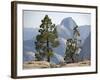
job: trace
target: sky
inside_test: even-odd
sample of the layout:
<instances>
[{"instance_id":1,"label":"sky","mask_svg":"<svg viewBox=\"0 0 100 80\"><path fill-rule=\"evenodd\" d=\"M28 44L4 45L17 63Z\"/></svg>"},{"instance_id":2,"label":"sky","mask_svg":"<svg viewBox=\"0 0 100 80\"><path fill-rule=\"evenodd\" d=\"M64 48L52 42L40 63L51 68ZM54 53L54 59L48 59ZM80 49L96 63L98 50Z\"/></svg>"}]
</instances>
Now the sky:
<instances>
[{"instance_id":1,"label":"sky","mask_svg":"<svg viewBox=\"0 0 100 80\"><path fill-rule=\"evenodd\" d=\"M91 23L91 14L87 13L78 13L72 12L74 13L68 12L57 12L47 11L49 12L45 11L37 11L31 10L33 11L28 10L24 10L23 13L23 19L24 25L23 23L25 29L26 28L39 28L40 24L41 24L41 20L46 16L44 15L47 15L51 18L52 22L53 23L57 25L59 25L63 19L68 17L72 17L72 18L76 23L78 26L86 25L90 25Z\"/></svg>"}]
</instances>

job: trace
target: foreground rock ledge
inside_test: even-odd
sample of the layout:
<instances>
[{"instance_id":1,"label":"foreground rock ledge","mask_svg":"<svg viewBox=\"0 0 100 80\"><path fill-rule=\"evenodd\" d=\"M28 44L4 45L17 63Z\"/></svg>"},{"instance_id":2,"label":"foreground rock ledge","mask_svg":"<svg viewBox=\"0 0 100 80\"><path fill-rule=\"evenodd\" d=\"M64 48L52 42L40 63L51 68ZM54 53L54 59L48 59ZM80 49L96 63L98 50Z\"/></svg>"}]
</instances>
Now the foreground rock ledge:
<instances>
[{"instance_id":1,"label":"foreground rock ledge","mask_svg":"<svg viewBox=\"0 0 100 80\"><path fill-rule=\"evenodd\" d=\"M84 61L83 61L76 63L71 63L65 64L67 63L61 64L63 63L58 64L52 63L45 61L30 61L24 62L23 67L23 69L29 69L42 68L54 68L65 67L69 67L82 66L90 66L91 64L92 63L88 60Z\"/></svg>"},{"instance_id":2,"label":"foreground rock ledge","mask_svg":"<svg viewBox=\"0 0 100 80\"><path fill-rule=\"evenodd\" d=\"M50 68L50 63L45 61L27 61L29 62L25 62L23 66L23 68L27 69L28 67L28 69L31 68Z\"/></svg>"}]
</instances>

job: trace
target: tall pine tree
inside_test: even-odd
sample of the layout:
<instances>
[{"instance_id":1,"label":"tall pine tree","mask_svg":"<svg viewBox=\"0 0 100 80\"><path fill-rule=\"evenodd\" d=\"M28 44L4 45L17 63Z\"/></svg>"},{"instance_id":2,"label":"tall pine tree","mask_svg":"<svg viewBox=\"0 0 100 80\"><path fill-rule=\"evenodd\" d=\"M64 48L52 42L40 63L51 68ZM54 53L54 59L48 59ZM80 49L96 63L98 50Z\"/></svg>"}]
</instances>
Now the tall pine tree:
<instances>
[{"instance_id":1,"label":"tall pine tree","mask_svg":"<svg viewBox=\"0 0 100 80\"><path fill-rule=\"evenodd\" d=\"M44 19L40 21L43 23L40 25L39 34L40 32L40 34L36 36L36 42L35 42L37 53L38 51L38 55L36 55L38 59L42 60L43 59L46 57L47 61L50 62L50 57L53 56L54 52L53 54L53 48L57 47L59 44L57 32L55 24L54 25L48 15L45 15Z\"/></svg>"}]
</instances>

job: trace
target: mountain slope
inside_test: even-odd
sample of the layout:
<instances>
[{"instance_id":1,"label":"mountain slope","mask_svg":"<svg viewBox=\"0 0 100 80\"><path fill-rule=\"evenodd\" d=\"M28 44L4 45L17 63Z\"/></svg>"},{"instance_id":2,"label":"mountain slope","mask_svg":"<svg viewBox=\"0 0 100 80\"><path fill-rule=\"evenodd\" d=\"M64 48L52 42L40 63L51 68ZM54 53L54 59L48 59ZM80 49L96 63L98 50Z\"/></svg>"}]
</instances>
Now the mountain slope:
<instances>
[{"instance_id":1,"label":"mountain slope","mask_svg":"<svg viewBox=\"0 0 100 80\"><path fill-rule=\"evenodd\" d=\"M90 60L91 54L91 35L89 33L89 35L84 42L83 47L82 45L82 50L79 55L79 56L81 60Z\"/></svg>"},{"instance_id":2,"label":"mountain slope","mask_svg":"<svg viewBox=\"0 0 100 80\"><path fill-rule=\"evenodd\" d=\"M79 28L80 36L81 41L82 39L82 45L86 39L90 34L90 25L82 25L84 26L80 26Z\"/></svg>"}]
</instances>

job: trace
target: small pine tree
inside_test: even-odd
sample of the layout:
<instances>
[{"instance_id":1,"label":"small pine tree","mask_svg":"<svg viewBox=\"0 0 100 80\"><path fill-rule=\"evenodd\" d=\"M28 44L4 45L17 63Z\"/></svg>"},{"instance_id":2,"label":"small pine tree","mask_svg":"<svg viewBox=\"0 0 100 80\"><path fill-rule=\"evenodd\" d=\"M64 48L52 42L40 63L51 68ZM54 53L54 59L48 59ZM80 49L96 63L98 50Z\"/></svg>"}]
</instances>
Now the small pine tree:
<instances>
[{"instance_id":1,"label":"small pine tree","mask_svg":"<svg viewBox=\"0 0 100 80\"><path fill-rule=\"evenodd\" d=\"M74 56L76 53L76 52L79 48L78 44L80 40L78 39L80 36L80 34L78 30L78 26L76 24L76 26L73 30L73 38L67 40L66 47L65 55L64 59L67 63L68 58L70 61L70 58L72 62L75 62L74 57Z\"/></svg>"},{"instance_id":2,"label":"small pine tree","mask_svg":"<svg viewBox=\"0 0 100 80\"><path fill-rule=\"evenodd\" d=\"M66 54L64 59L65 59L66 62L68 59L72 61L70 62L74 62L74 56L76 49L77 49L75 45L77 44L71 39L68 39L66 44L67 44L66 50L65 54Z\"/></svg>"},{"instance_id":3,"label":"small pine tree","mask_svg":"<svg viewBox=\"0 0 100 80\"><path fill-rule=\"evenodd\" d=\"M41 56L40 57L44 58L47 57L47 61L50 62L50 57L53 56L54 52L53 54L53 48L58 46L59 44L57 32L55 24L54 25L48 15L45 15L44 19L40 21L43 23L40 25L39 34L40 32L40 34L36 36L36 42L35 43L36 47L36 51L39 53L37 54Z\"/></svg>"}]
</instances>

